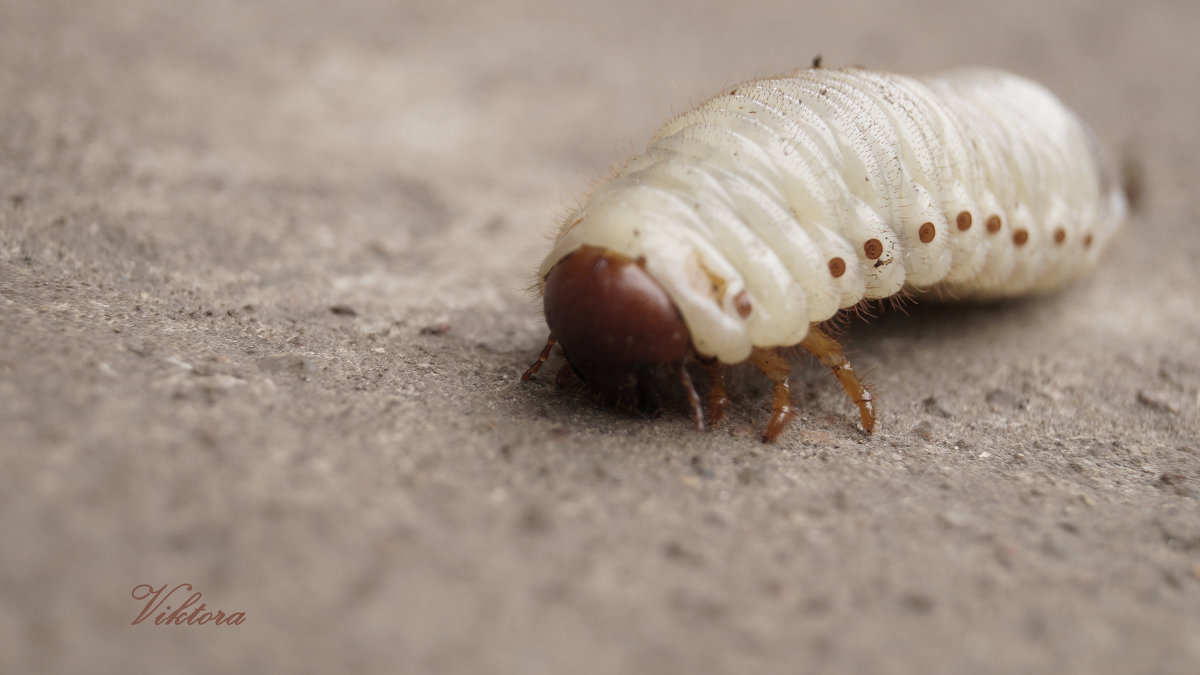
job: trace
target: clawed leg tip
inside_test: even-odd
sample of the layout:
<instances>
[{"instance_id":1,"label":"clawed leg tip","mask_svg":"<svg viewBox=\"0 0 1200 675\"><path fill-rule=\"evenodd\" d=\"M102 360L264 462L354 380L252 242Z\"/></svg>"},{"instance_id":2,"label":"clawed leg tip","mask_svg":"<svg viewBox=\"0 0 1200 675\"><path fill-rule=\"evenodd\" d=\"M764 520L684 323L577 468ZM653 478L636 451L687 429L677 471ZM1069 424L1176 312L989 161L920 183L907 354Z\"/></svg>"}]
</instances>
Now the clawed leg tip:
<instances>
[{"instance_id":1,"label":"clawed leg tip","mask_svg":"<svg viewBox=\"0 0 1200 675\"><path fill-rule=\"evenodd\" d=\"M790 411L783 416L777 417L770 422L762 437L762 443L772 443L780 437L792 421L793 415Z\"/></svg>"}]
</instances>

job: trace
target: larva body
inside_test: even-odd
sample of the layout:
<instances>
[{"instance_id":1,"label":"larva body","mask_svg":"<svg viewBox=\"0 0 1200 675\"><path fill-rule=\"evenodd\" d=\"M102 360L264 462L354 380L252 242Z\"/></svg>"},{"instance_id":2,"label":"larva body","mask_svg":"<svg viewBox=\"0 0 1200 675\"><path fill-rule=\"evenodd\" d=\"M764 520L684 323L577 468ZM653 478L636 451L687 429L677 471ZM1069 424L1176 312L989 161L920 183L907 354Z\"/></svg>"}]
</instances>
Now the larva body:
<instances>
[{"instance_id":1,"label":"larva body","mask_svg":"<svg viewBox=\"0 0 1200 675\"><path fill-rule=\"evenodd\" d=\"M718 366L751 360L776 382L775 413L766 436L774 438L790 418L786 362L778 349L802 344L831 367L860 407L864 429L870 431L876 421L869 394L858 382L835 341L816 328L840 310L912 289L941 290L956 298L1003 297L1051 290L1092 264L1125 217L1126 205L1087 127L1042 86L995 70L962 70L920 79L858 69L811 69L790 77L746 82L667 123L647 147L567 218L538 274L550 328L574 372L610 398L655 407L650 371L672 363L689 389L698 426L703 416L681 361L692 357L708 365L714 377L713 418L723 410L724 389Z\"/></svg>"}]
</instances>

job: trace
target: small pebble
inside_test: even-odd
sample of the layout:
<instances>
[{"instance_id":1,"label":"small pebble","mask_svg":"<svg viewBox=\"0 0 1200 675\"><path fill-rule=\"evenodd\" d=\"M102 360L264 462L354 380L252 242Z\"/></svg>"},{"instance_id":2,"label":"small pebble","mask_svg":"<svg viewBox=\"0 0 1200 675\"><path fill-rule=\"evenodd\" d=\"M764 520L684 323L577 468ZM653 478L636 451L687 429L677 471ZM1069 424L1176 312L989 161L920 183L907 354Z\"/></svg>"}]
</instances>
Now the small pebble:
<instances>
[{"instance_id":1,"label":"small pebble","mask_svg":"<svg viewBox=\"0 0 1200 675\"><path fill-rule=\"evenodd\" d=\"M1137 394L1137 398L1138 402L1146 406L1159 412L1164 412L1172 414L1179 414L1179 408L1170 399L1167 395L1157 392L1149 392L1141 389Z\"/></svg>"},{"instance_id":2,"label":"small pebble","mask_svg":"<svg viewBox=\"0 0 1200 675\"><path fill-rule=\"evenodd\" d=\"M1160 474L1158 478L1159 486L1169 490L1175 494L1181 496L1191 496L1196 492L1189 483L1188 477L1179 473L1168 472Z\"/></svg>"},{"instance_id":3,"label":"small pebble","mask_svg":"<svg viewBox=\"0 0 1200 675\"><path fill-rule=\"evenodd\" d=\"M296 375L301 375L309 369L309 364L303 357L297 354L289 353L279 353L260 358L257 362L259 368L267 372L276 373L288 373Z\"/></svg>"},{"instance_id":4,"label":"small pebble","mask_svg":"<svg viewBox=\"0 0 1200 675\"><path fill-rule=\"evenodd\" d=\"M949 409L937 397L931 396L924 399L923 404L924 409L927 413L937 415L944 418L950 418L953 416Z\"/></svg>"},{"instance_id":5,"label":"small pebble","mask_svg":"<svg viewBox=\"0 0 1200 675\"><path fill-rule=\"evenodd\" d=\"M932 442L934 439L934 433L932 425L928 420L921 422L913 428L913 434L922 439L928 442Z\"/></svg>"},{"instance_id":6,"label":"small pebble","mask_svg":"<svg viewBox=\"0 0 1200 675\"><path fill-rule=\"evenodd\" d=\"M986 399L988 403L994 406L1014 408L1015 409L1024 409L1026 406L1026 402L1011 392L999 389L990 390L986 395Z\"/></svg>"}]
</instances>

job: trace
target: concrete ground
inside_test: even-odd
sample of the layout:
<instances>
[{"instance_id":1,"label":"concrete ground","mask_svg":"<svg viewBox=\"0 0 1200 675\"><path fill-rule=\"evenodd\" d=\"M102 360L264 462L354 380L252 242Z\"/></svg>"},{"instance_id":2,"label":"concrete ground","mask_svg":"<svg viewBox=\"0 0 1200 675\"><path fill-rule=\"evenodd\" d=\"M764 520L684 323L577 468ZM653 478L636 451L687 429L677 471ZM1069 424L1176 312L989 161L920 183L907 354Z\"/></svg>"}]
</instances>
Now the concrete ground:
<instances>
[{"instance_id":1,"label":"concrete ground","mask_svg":"<svg viewBox=\"0 0 1200 675\"><path fill-rule=\"evenodd\" d=\"M0 0L0 672L132 672L743 673L1200 673L1200 234L1195 187L1200 179L1200 6L1193 2L889 2L799 3L309 2ZM809 363L800 372L800 418L777 445L758 443L770 399L762 378L739 377L731 419L711 434L693 433L682 399L653 421L598 409L585 394L518 380L547 333L525 289L559 214L670 115L740 79L803 67L819 52L827 65L864 64L913 74L972 63L1003 67L1041 80L1087 117L1141 185L1142 207L1099 270L1052 297L985 307L917 307L848 329L852 353L882 399L882 431L866 439L832 377ZM191 584L209 609L245 613L240 626L132 624L144 607L134 587Z\"/></svg>"}]
</instances>

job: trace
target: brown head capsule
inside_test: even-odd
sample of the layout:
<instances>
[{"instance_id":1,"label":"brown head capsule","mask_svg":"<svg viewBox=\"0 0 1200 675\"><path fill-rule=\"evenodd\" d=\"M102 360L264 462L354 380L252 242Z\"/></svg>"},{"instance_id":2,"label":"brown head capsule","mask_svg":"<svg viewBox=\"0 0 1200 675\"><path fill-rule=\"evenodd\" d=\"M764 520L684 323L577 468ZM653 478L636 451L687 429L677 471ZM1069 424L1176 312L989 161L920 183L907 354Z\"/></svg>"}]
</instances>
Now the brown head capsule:
<instances>
[{"instance_id":1,"label":"brown head capsule","mask_svg":"<svg viewBox=\"0 0 1200 675\"><path fill-rule=\"evenodd\" d=\"M552 268L544 281L544 307L547 323L572 368L584 382L597 391L611 404L636 407L646 412L656 412L661 407L655 381L655 372L660 364L678 362L691 353L690 334L681 314L663 288L635 260L599 247L584 246L567 255Z\"/></svg>"}]
</instances>

